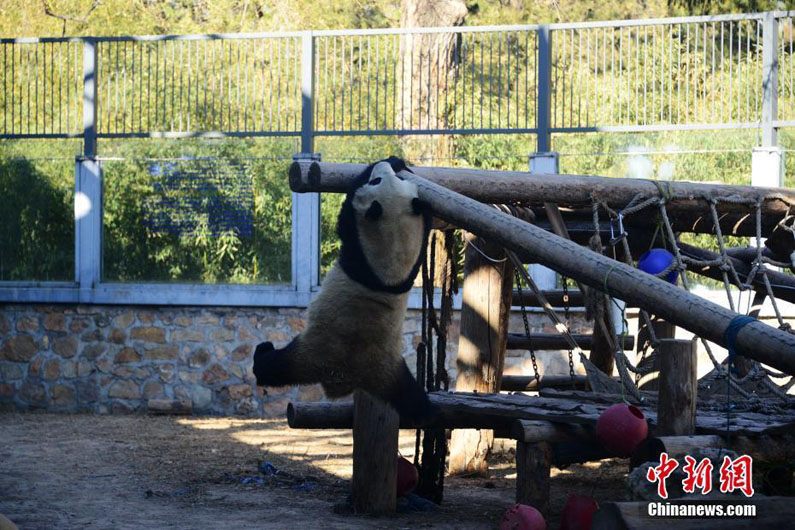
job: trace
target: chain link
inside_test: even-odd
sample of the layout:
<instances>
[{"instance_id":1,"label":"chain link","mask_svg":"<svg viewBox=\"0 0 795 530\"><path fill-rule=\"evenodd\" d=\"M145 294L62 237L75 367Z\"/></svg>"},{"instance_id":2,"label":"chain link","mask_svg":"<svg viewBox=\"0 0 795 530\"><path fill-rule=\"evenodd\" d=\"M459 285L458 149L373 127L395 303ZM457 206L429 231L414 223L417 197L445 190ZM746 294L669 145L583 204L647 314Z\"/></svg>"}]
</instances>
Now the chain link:
<instances>
[{"instance_id":1,"label":"chain link","mask_svg":"<svg viewBox=\"0 0 795 530\"><path fill-rule=\"evenodd\" d=\"M568 277L562 277L563 291L564 313L565 323L568 330L571 331L570 322L570 300L568 286ZM569 347L568 353L569 374L573 382L575 376L573 358L573 350Z\"/></svg>"},{"instance_id":2,"label":"chain link","mask_svg":"<svg viewBox=\"0 0 795 530\"><path fill-rule=\"evenodd\" d=\"M524 326L525 334L529 342L531 338L530 328L523 296L523 292L521 282L521 278L518 271L515 271L515 280L520 300L521 313ZM540 377L535 353L531 343L528 349L530 354L534 375L538 387L540 390Z\"/></svg>"}]
</instances>

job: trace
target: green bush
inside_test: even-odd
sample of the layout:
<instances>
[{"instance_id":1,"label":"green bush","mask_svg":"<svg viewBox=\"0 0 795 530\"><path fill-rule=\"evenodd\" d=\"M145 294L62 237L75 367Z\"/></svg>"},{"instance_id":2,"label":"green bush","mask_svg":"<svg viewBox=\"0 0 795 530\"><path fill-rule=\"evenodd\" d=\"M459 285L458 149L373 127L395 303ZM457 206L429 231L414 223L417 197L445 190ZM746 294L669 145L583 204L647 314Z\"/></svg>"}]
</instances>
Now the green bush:
<instances>
[{"instance_id":1,"label":"green bush","mask_svg":"<svg viewBox=\"0 0 795 530\"><path fill-rule=\"evenodd\" d=\"M292 142L285 140L264 144L253 140L212 142L184 140L179 142L146 142L127 144L109 150L131 156L103 162L104 190L103 251L104 279L111 281L173 281L219 283L289 283L291 266L292 201L286 174L291 160ZM220 222L215 218L224 213L243 220L242 224ZM169 229L168 222L177 225L177 229Z\"/></svg>"},{"instance_id":2,"label":"green bush","mask_svg":"<svg viewBox=\"0 0 795 530\"><path fill-rule=\"evenodd\" d=\"M68 159L21 159L9 148L0 155L0 280L5 281L74 281L74 222L73 212L74 162Z\"/></svg>"}]
</instances>

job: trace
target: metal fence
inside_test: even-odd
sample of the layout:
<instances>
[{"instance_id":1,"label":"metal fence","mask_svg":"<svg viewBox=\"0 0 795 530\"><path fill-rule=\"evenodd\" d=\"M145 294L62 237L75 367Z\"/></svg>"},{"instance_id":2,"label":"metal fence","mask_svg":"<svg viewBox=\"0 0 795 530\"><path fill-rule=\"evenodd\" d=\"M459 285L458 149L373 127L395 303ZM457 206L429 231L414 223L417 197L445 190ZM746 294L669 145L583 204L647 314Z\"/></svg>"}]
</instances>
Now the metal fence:
<instances>
[{"instance_id":1,"label":"metal fence","mask_svg":"<svg viewBox=\"0 0 795 530\"><path fill-rule=\"evenodd\" d=\"M82 137L85 156L77 163L76 190L94 204L101 204L101 168L96 162L98 138L225 136L297 136L306 157L314 151L314 139L319 136L352 135L525 133L537 135L539 153L550 149L550 134L598 131L629 132L708 129L760 129L764 145L775 146L777 128L795 125L795 11L722 16L546 25L368 30L218 35L18 39L2 39L1 139ZM56 295L49 286L0 285L0 299L31 299L130 302L150 300L141 294L152 288L152 299L159 299L160 290L142 285L136 294L127 286L110 287L100 281L101 211L76 220L76 283ZM256 304L304 305L318 281L318 196L295 195L293 213L293 282L288 291L267 288ZM174 303L212 303L212 286L172 286L171 292L188 292L168 300ZM242 294L232 303L250 303L255 287L240 287Z\"/></svg>"}]
</instances>

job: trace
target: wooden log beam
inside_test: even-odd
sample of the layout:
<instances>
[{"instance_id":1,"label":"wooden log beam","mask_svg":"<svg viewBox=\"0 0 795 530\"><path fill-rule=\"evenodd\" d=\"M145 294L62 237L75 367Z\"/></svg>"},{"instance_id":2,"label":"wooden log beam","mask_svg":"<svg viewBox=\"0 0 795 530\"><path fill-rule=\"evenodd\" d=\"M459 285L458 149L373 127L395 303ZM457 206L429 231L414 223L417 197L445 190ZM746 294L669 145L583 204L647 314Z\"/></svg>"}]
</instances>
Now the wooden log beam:
<instances>
[{"instance_id":1,"label":"wooden log beam","mask_svg":"<svg viewBox=\"0 0 795 530\"><path fill-rule=\"evenodd\" d=\"M507 331L513 280L513 267L500 246L467 234L467 245L465 253L463 290L459 339L456 362L458 372L455 387L459 391L473 391L491 393L499 392L505 356ZM470 474L485 474L488 468L487 459L493 440L492 430L457 429L451 434L448 471L451 475ZM490 261L483 254L499 261Z\"/></svg>"},{"instance_id":2,"label":"wooden log beam","mask_svg":"<svg viewBox=\"0 0 795 530\"><path fill-rule=\"evenodd\" d=\"M526 443L551 442L571 441L590 442L597 443L595 435L595 430L592 426L580 425L576 425L539 420L516 420L513 424L511 432L511 437L518 441Z\"/></svg>"},{"instance_id":3,"label":"wooden log beam","mask_svg":"<svg viewBox=\"0 0 795 530\"><path fill-rule=\"evenodd\" d=\"M428 399L440 411L434 422L427 427L489 429L509 432L516 419L540 420L594 426L603 410L617 401L612 397L610 402L589 402L583 392L569 392L564 394L578 396L574 399L537 397L520 394L495 394L431 392ZM288 424L293 428L325 429L330 428L352 428L353 406L351 402L340 401L329 403L291 403L288 407ZM747 412L732 416L730 427L733 435L760 435L764 433L772 434L791 431L795 425L795 417L791 414L766 414ZM722 434L726 432L726 415L721 412L701 410L697 418L696 431L700 434ZM651 408L643 408L653 433L658 419L655 410ZM414 424L403 421L400 428L416 428ZM340 409L335 411L329 407Z\"/></svg>"},{"instance_id":4,"label":"wooden log beam","mask_svg":"<svg viewBox=\"0 0 795 530\"><path fill-rule=\"evenodd\" d=\"M595 288L606 289L610 295L657 314L666 320L699 336L725 347L724 332L738 314L625 264L610 259L462 195L408 171L402 171L401 177L417 184L420 198L431 206L435 216L454 223L462 228L519 253L526 255L562 274ZM737 353L766 364L788 374L795 374L795 336L758 321L754 321L742 327L736 336L735 345ZM296 191L323 190L325 181L349 181L361 172L361 165L296 162L290 168L291 187ZM591 182L587 179L578 181L583 193L606 188L607 183ZM732 186L718 186L713 190L716 195L742 191ZM547 178L544 187L549 190L566 187L557 180ZM480 180L483 189L500 189L503 183ZM640 184L631 189L642 190L655 186L650 182L634 181ZM454 186L455 178L447 174L440 181ZM542 194L544 199L566 204L565 200ZM786 194L795 198L795 192L789 190ZM522 174L524 179L537 176ZM698 187L689 192L707 189Z\"/></svg>"},{"instance_id":5,"label":"wooden log beam","mask_svg":"<svg viewBox=\"0 0 795 530\"><path fill-rule=\"evenodd\" d=\"M555 375L540 375L538 382L534 376L506 375L502 375L501 391L537 391L544 388L574 388L582 390L586 388L587 384L587 376L581 375L576 375L573 377L566 375L559 376Z\"/></svg>"},{"instance_id":6,"label":"wooden log beam","mask_svg":"<svg viewBox=\"0 0 795 530\"><path fill-rule=\"evenodd\" d=\"M695 429L697 394L697 344L695 340L661 339L659 343L660 353L659 397L658 402L658 422L656 431L658 435L682 436L694 434Z\"/></svg>"},{"instance_id":7,"label":"wooden log beam","mask_svg":"<svg viewBox=\"0 0 795 530\"><path fill-rule=\"evenodd\" d=\"M523 289L521 297L518 290L513 290L512 300L512 304L516 306L522 305L523 302L526 307L541 307L541 304L536 295L531 290ZM554 307L565 307L565 302L563 299L564 293L562 289L554 289L540 292L550 303ZM569 303L570 307L583 307L584 303L584 298L581 292L577 290L569 290Z\"/></svg>"},{"instance_id":8,"label":"wooden log beam","mask_svg":"<svg viewBox=\"0 0 795 530\"><path fill-rule=\"evenodd\" d=\"M733 436L728 442L722 435L661 436L647 438L635 451L631 457L630 461L632 468L649 461L659 462L660 455L664 452L673 458L682 457L703 448L730 448L738 454L747 454L752 456L755 462L762 462L772 464L786 464L795 461L795 433L781 433L774 435L750 436Z\"/></svg>"},{"instance_id":9,"label":"wooden log beam","mask_svg":"<svg viewBox=\"0 0 795 530\"><path fill-rule=\"evenodd\" d=\"M531 347L535 350L568 350L568 344L562 335L557 333L533 333L529 338L522 334L508 333L507 349L528 349ZM572 334L572 336L577 343L583 350L588 351L592 349L594 344L593 335L587 334ZM624 350L634 350L635 346L635 340L633 336L627 336L623 338Z\"/></svg>"},{"instance_id":10,"label":"wooden log beam","mask_svg":"<svg viewBox=\"0 0 795 530\"><path fill-rule=\"evenodd\" d=\"M554 174L536 174L525 172L458 168L412 167L412 171L421 177L455 192L485 203L510 204L519 201L526 204L542 206L548 201L563 206L590 206L592 193L613 208L623 208L639 193L658 197L660 192L654 181L649 180ZM795 190L783 188L766 188L673 181L665 183L668 193L689 198L670 202L669 211L696 211L703 214L708 203L702 198L747 198L756 199L761 195L779 195L795 203ZM352 180L364 170L366 164L296 161L289 170L290 188L297 192L346 192ZM784 217L788 206L781 200L768 200L763 203L762 216L774 215ZM748 206L722 203L718 212L748 211Z\"/></svg>"},{"instance_id":11,"label":"wooden log beam","mask_svg":"<svg viewBox=\"0 0 795 530\"><path fill-rule=\"evenodd\" d=\"M394 513L396 508L396 487L397 471L396 460L398 452L398 434L399 414L385 402L361 390L356 390L354 396L353 427L353 454L352 501L354 512L378 515Z\"/></svg>"}]
</instances>

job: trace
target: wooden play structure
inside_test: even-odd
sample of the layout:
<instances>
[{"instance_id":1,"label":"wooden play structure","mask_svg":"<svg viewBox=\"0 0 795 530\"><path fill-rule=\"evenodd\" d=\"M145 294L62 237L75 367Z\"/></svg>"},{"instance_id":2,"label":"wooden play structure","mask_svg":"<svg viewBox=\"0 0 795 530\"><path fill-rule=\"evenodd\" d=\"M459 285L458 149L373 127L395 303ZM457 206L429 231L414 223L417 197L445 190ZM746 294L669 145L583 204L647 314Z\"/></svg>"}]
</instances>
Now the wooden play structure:
<instances>
[{"instance_id":1,"label":"wooden play structure","mask_svg":"<svg viewBox=\"0 0 795 530\"><path fill-rule=\"evenodd\" d=\"M548 512L550 467L608 458L593 433L602 410L622 400L640 405L649 421L650 436L631 458L633 466L657 458L662 451L681 456L701 447L728 447L791 473L795 454L795 399L787 393L795 381L795 339L775 300L795 301L795 278L773 268L792 268L795 234L791 209L795 202L794 190L565 175L551 175L450 168L416 168L401 175L417 184L421 198L431 205L438 224L465 230L467 240L455 393L447 392L443 360L446 332L439 334L435 367L425 326L418 375L441 413L435 423L424 428L423 460L441 492L446 460L450 473L483 472L493 436L516 439L517 501ZM353 506L357 512L386 513L395 510L395 461L398 427L405 427L392 409L358 390L352 402L294 403L288 409L289 426L297 428L354 428ZM290 185L295 192L343 192L365 165L298 160L290 168ZM534 350L569 350L570 375L503 376L505 349L529 349L535 367ZM507 333L511 306L542 307L558 333ZM573 281L580 290L540 291L526 271L526 263L541 263ZM687 272L700 274L722 283L728 295L729 309L690 293ZM641 271L632 264L657 241L671 250L674 260L656 275ZM594 321L592 335L572 334L555 308L585 305ZM640 310L638 337L617 334L613 298ZM713 370L699 381L696 376L697 341L674 339L675 325L698 337L713 363ZM681 242L682 233L711 234L717 252ZM732 286L755 298L746 316L732 297ZM771 301L779 328L758 320L761 303ZM616 524L631 511L614 505L601 516L615 518ZM730 249L727 236L751 238L752 246ZM713 353L714 344L728 349L729 357L720 363ZM583 363L587 376L574 374L574 361ZM659 374L650 386L638 384L648 374ZM663 279L675 270L681 287ZM633 363L624 352L637 349L640 359ZM538 396L499 391L538 391ZM443 300L441 322L450 310ZM448 447L445 430L452 430Z\"/></svg>"}]
</instances>

